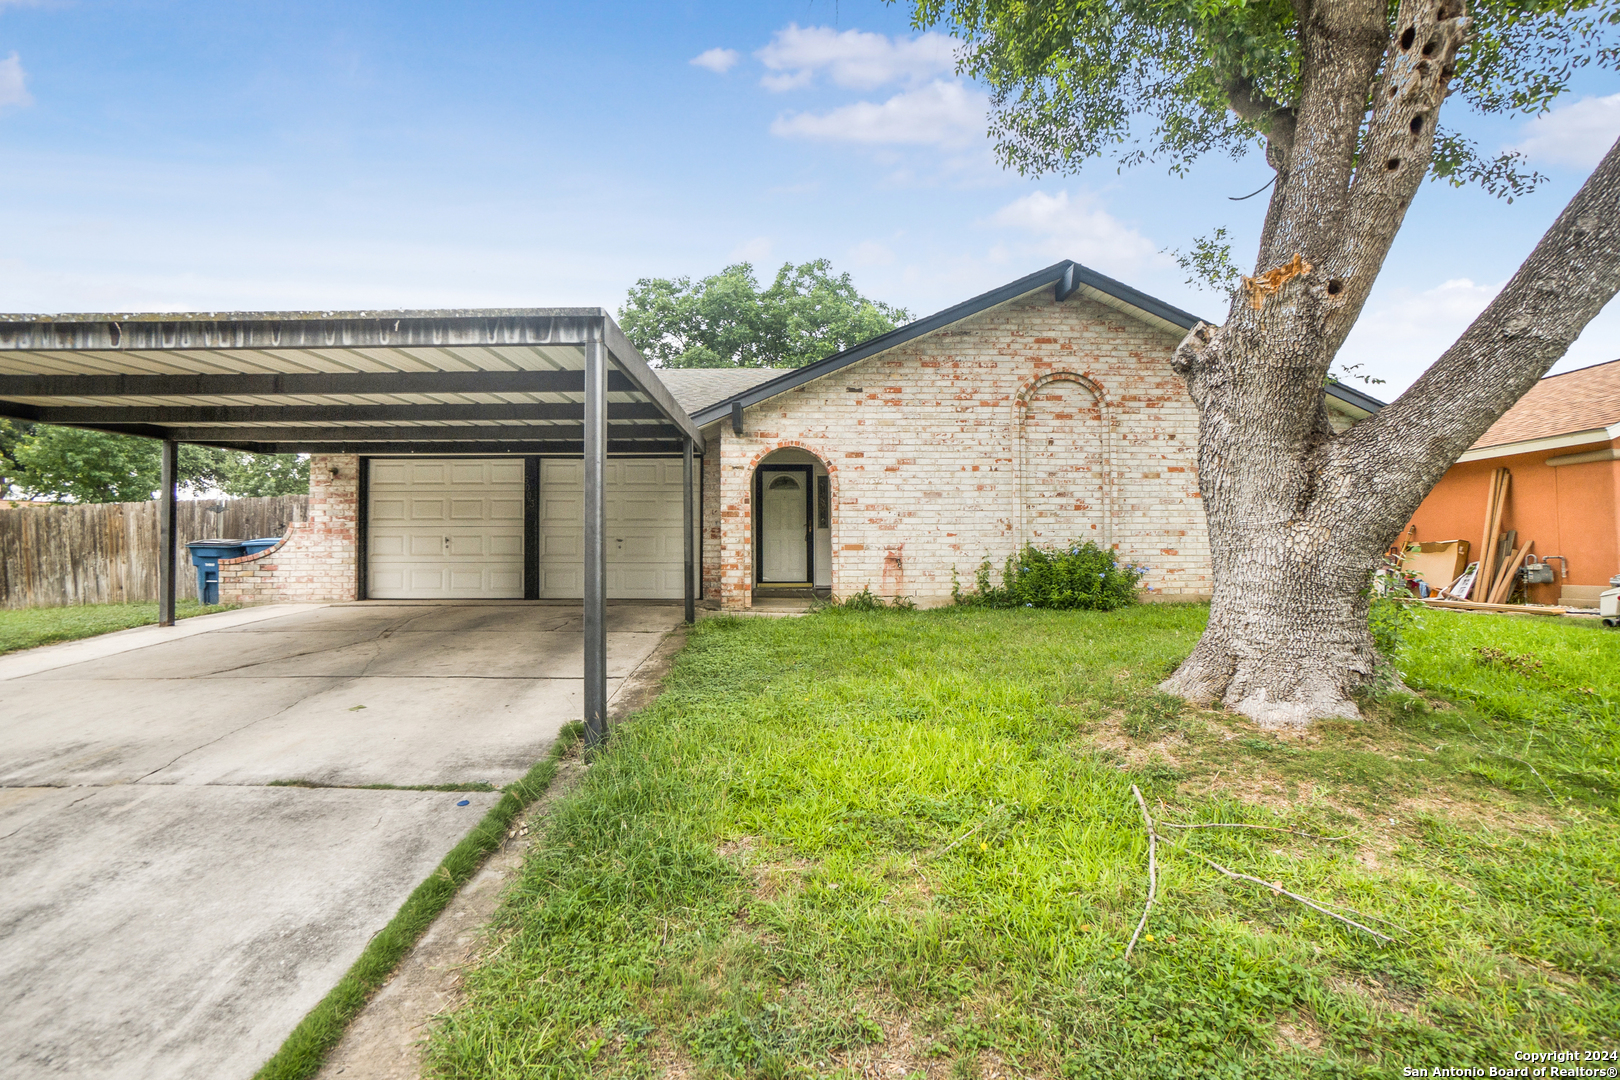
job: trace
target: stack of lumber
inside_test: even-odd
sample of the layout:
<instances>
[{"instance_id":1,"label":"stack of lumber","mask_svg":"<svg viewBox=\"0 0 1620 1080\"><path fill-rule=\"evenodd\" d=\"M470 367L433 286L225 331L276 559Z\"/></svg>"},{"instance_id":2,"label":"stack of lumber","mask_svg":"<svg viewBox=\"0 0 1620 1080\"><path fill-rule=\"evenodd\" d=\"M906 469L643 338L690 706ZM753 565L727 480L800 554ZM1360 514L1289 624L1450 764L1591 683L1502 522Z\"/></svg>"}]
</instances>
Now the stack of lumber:
<instances>
[{"instance_id":1,"label":"stack of lumber","mask_svg":"<svg viewBox=\"0 0 1620 1080\"><path fill-rule=\"evenodd\" d=\"M1477 571L1463 595L1453 595L1450 603L1468 602L1477 609L1502 609L1512 592L1517 572L1533 542L1528 540L1519 545L1517 530L1501 530L1512 476L1507 468L1500 468L1493 472L1486 500L1482 547ZM1550 613L1554 609L1542 609Z\"/></svg>"}]
</instances>

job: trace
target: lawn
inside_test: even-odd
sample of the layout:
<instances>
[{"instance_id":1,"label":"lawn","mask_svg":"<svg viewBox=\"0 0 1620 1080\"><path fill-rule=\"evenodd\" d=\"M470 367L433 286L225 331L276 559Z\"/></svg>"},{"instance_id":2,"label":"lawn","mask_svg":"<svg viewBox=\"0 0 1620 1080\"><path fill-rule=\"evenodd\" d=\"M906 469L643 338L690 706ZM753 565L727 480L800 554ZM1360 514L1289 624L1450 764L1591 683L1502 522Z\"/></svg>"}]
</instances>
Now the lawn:
<instances>
[{"instance_id":1,"label":"lawn","mask_svg":"<svg viewBox=\"0 0 1620 1080\"><path fill-rule=\"evenodd\" d=\"M138 626L152 624L158 622L158 604L146 603L82 605L59 607L16 609L0 609L0 654L58 642L80 639ZM195 601L181 600L176 603L176 617L182 618L228 610L224 605L202 605Z\"/></svg>"},{"instance_id":2,"label":"lawn","mask_svg":"<svg viewBox=\"0 0 1620 1080\"><path fill-rule=\"evenodd\" d=\"M616 730L610 750L556 810L466 980L465 1002L437 1029L428 1051L433 1074L446 1077L1181 1076L1403 1076L1403 1068L1514 1066L1514 1052L1620 1050L1620 636L1591 624L1428 611L1408 633L1399 664L1414 691L1371 705L1367 722L1321 723L1304 735L1266 733L1227 713L1191 710L1153 687L1194 644L1207 611L1197 606L1146 606L1108 613L961 610L863 613L832 610L801 619L713 619L698 626L656 703ZM1148 890L1146 834L1133 783L1159 823L1238 823L1269 828L1160 829L1156 904L1133 956L1123 956ZM1394 939L1389 943L1258 885L1222 877L1193 853L1323 903Z\"/></svg>"}]
</instances>

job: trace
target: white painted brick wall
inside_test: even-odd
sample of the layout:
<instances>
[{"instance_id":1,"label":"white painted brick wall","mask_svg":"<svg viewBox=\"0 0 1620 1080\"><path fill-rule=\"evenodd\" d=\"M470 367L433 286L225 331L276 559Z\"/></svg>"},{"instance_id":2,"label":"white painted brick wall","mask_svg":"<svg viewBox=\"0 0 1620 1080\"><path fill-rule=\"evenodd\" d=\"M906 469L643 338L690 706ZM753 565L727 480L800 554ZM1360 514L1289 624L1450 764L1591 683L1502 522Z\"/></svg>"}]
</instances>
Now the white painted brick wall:
<instances>
[{"instance_id":1,"label":"white painted brick wall","mask_svg":"<svg viewBox=\"0 0 1620 1080\"><path fill-rule=\"evenodd\" d=\"M743 436L734 436L728 420L710 428L704 474L705 594L729 608L749 605L753 576L751 483L754 467L772 450L795 445L816 454L832 474L833 592L845 596L867 587L881 596L907 595L924 607L949 602L953 566L966 586L986 555L997 566L1026 540L1044 543L1093 538L1113 546L1122 560L1152 567L1143 583L1162 596L1191 598L1211 592L1210 559L1196 472L1197 411L1169 363L1178 339L1080 295L1057 304L1047 288L746 409Z\"/></svg>"}]
</instances>

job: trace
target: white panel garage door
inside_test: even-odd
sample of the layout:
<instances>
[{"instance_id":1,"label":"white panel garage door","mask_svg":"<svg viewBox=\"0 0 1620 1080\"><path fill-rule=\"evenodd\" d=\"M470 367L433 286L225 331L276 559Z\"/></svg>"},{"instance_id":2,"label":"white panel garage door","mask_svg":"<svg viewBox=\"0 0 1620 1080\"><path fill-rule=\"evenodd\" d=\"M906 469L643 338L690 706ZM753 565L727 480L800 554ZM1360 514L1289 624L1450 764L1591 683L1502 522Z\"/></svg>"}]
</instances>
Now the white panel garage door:
<instances>
[{"instance_id":1,"label":"white panel garage door","mask_svg":"<svg viewBox=\"0 0 1620 1080\"><path fill-rule=\"evenodd\" d=\"M444 460L370 461L368 547L369 577L368 596L375 599L516 598L523 597L524 469L523 460Z\"/></svg>"},{"instance_id":2,"label":"white panel garage door","mask_svg":"<svg viewBox=\"0 0 1620 1080\"><path fill-rule=\"evenodd\" d=\"M649 598L678 599L683 598L682 491L683 462L679 459L609 459L605 490L607 597L612 598ZM545 598L580 598L583 594L583 462L575 460L549 459L542 461L540 487L540 595Z\"/></svg>"}]
</instances>

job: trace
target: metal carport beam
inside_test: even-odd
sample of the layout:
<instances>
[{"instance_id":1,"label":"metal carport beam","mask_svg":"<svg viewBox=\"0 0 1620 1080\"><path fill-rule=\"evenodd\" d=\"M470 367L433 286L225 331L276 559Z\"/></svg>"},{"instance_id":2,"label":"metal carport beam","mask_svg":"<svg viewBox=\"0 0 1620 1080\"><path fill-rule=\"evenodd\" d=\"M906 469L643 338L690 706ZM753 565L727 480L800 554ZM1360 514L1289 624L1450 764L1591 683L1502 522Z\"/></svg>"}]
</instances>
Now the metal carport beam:
<instances>
[{"instance_id":1,"label":"metal carport beam","mask_svg":"<svg viewBox=\"0 0 1620 1080\"><path fill-rule=\"evenodd\" d=\"M607 446L606 393L607 348L604 342L594 341L585 346L583 470L583 578L582 601L583 661L583 715L586 749L590 755L599 750L607 735L605 584L605 494Z\"/></svg>"},{"instance_id":2,"label":"metal carport beam","mask_svg":"<svg viewBox=\"0 0 1620 1080\"><path fill-rule=\"evenodd\" d=\"M450 404L380 404L120 406L55 406L0 402L0 409L11 407L28 410L30 415L17 418L62 425L131 424L205 425L222 424L360 423L462 421L526 421L569 420L582 423L583 405L578 402L545 402ZM608 402L608 421L665 420L665 412L654 402Z\"/></svg>"},{"instance_id":3,"label":"metal carport beam","mask_svg":"<svg viewBox=\"0 0 1620 1080\"><path fill-rule=\"evenodd\" d=\"M176 397L283 396L478 393L581 393L584 383L583 371L544 369L417 372L393 372L177 374L63 375L0 375L0 398L61 397ZM624 374L610 373L607 388L610 392L634 392L641 389Z\"/></svg>"}]
</instances>

